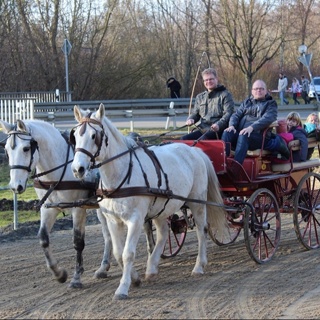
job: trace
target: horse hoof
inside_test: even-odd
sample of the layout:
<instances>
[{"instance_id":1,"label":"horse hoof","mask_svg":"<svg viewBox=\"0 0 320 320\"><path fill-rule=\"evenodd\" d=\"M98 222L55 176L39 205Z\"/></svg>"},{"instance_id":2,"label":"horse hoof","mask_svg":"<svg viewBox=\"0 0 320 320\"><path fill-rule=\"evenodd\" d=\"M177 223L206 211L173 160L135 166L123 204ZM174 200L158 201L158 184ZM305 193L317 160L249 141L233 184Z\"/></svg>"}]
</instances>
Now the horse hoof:
<instances>
[{"instance_id":1,"label":"horse hoof","mask_svg":"<svg viewBox=\"0 0 320 320\"><path fill-rule=\"evenodd\" d=\"M82 283L80 282L71 282L68 287L72 289L82 289L83 287Z\"/></svg>"},{"instance_id":2,"label":"horse hoof","mask_svg":"<svg viewBox=\"0 0 320 320\"><path fill-rule=\"evenodd\" d=\"M145 276L145 280L148 282L152 282L156 280L157 276L157 274L149 274Z\"/></svg>"},{"instance_id":3,"label":"horse hoof","mask_svg":"<svg viewBox=\"0 0 320 320\"><path fill-rule=\"evenodd\" d=\"M204 273L202 272L193 272L190 274L194 277L200 277L204 275Z\"/></svg>"},{"instance_id":4,"label":"horse hoof","mask_svg":"<svg viewBox=\"0 0 320 320\"><path fill-rule=\"evenodd\" d=\"M128 295L122 294L115 294L113 298L114 301L119 300L124 300L128 299Z\"/></svg>"},{"instance_id":5,"label":"horse hoof","mask_svg":"<svg viewBox=\"0 0 320 320\"><path fill-rule=\"evenodd\" d=\"M135 287L139 287L141 284L141 280L139 279L141 278L137 279L134 281L132 281L132 285Z\"/></svg>"},{"instance_id":6,"label":"horse hoof","mask_svg":"<svg viewBox=\"0 0 320 320\"><path fill-rule=\"evenodd\" d=\"M107 272L105 271L96 271L94 275L95 278L98 279L104 279L108 277Z\"/></svg>"},{"instance_id":7,"label":"horse hoof","mask_svg":"<svg viewBox=\"0 0 320 320\"><path fill-rule=\"evenodd\" d=\"M57 281L60 283L62 283L66 282L67 278L68 278L68 274L66 270L62 270L60 274L61 275L57 277Z\"/></svg>"}]
</instances>

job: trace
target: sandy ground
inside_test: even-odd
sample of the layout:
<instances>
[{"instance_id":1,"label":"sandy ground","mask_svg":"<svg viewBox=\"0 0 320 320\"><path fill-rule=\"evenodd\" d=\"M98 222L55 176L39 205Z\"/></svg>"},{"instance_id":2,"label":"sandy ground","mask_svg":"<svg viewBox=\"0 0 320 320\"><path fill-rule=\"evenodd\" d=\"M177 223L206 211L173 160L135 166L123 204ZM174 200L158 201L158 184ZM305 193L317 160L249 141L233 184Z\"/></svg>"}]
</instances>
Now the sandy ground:
<instances>
[{"instance_id":1,"label":"sandy ground","mask_svg":"<svg viewBox=\"0 0 320 320\"><path fill-rule=\"evenodd\" d=\"M42 250L35 235L24 237L14 241L10 238L2 237L0 244L0 319L24 319L168 319L320 319L320 250L307 251L302 248L295 236L291 215L282 214L282 233L280 246L274 258L266 264L258 265L250 258L246 250L242 234L233 245L219 247L208 238L208 264L205 275L200 277L190 277L196 256L197 243L194 231L188 231L186 242L179 254L174 258L162 260L159 275L154 283L143 282L139 288L131 287L128 300L113 302L112 297L119 283L121 272L119 267L114 263L111 268L107 279L99 280L92 276L100 264L103 247L103 241L99 225L91 225L87 227L86 246L84 256L85 271L82 278L84 289L68 289L68 283L61 284L55 281L46 267ZM51 238L55 254L61 265L72 275L75 253L72 246L72 230L62 230L53 232ZM144 236L142 235L137 251L136 266L142 277L145 270L147 255Z\"/></svg>"}]
</instances>

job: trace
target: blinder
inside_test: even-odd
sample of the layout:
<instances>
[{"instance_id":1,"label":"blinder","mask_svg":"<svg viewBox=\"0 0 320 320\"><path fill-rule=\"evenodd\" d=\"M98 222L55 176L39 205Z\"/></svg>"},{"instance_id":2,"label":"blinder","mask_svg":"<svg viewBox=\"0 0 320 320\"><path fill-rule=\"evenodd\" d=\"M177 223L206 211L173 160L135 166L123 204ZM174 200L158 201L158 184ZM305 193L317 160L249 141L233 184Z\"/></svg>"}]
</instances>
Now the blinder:
<instances>
[{"instance_id":1,"label":"blinder","mask_svg":"<svg viewBox=\"0 0 320 320\"><path fill-rule=\"evenodd\" d=\"M95 130L95 144L96 144L98 148L100 148L102 144L103 135L105 135L104 132L103 126L98 122L93 119L90 119L90 118L91 112L84 120L83 122L82 122L77 126L71 129L69 137L69 142L73 145L77 144L76 143L75 136L74 134L77 127L80 126L80 130L79 133L81 137L85 132L88 123L98 124L102 129L102 131L98 132L100 131ZM108 145L108 138L109 137L105 136L105 143L107 147Z\"/></svg>"},{"instance_id":2,"label":"blinder","mask_svg":"<svg viewBox=\"0 0 320 320\"><path fill-rule=\"evenodd\" d=\"M10 131L8 134L8 136L12 136L12 138L10 142L10 147L13 149L15 149L16 145L16 136L19 135L25 135L29 137L30 137L29 144L30 142L30 149L31 153L30 162L28 167L19 165L14 165L10 166L10 169L24 169L28 171L29 173L31 170L31 166L33 161L33 157L36 150L38 150L38 145L37 141L33 138L32 138L30 134L26 132L16 131ZM26 140L28 140L21 137L20 136L21 139ZM8 158L8 154L6 150L6 155Z\"/></svg>"}]
</instances>

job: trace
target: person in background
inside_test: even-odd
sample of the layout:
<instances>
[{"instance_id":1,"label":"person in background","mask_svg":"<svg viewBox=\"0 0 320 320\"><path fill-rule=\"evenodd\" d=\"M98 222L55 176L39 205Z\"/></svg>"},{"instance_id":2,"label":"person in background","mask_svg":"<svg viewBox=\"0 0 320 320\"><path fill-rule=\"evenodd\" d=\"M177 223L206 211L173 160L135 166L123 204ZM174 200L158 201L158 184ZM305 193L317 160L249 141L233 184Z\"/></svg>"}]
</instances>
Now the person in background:
<instances>
[{"instance_id":1,"label":"person in background","mask_svg":"<svg viewBox=\"0 0 320 320\"><path fill-rule=\"evenodd\" d=\"M292 81L291 90L293 96L294 104L300 104L300 103L297 98L298 94L300 91L300 84L298 80L294 77Z\"/></svg>"},{"instance_id":2,"label":"person in background","mask_svg":"<svg viewBox=\"0 0 320 320\"><path fill-rule=\"evenodd\" d=\"M309 114L304 124L304 128L307 134L307 138L310 138L315 137L318 142L320 139L320 135L319 118L317 113L313 112L314 113ZM308 148L308 152L307 157L308 161L310 159L314 151L314 147L310 147L312 148Z\"/></svg>"},{"instance_id":3,"label":"person in background","mask_svg":"<svg viewBox=\"0 0 320 320\"><path fill-rule=\"evenodd\" d=\"M304 77L306 76L302 75L301 78L301 82L302 88L301 95L305 103L305 104L309 104L310 102L309 95L308 97L309 89L309 80Z\"/></svg>"},{"instance_id":4,"label":"person in background","mask_svg":"<svg viewBox=\"0 0 320 320\"><path fill-rule=\"evenodd\" d=\"M231 94L224 85L218 84L218 78L216 70L212 68L207 68L202 73L202 77L206 90L196 96L194 107L192 112L185 122L189 126L193 125L200 121L200 125L197 125L197 130L194 131L181 137L182 140L195 140L200 138L203 139L220 139L224 129L227 127L229 120L234 111L234 102Z\"/></svg>"},{"instance_id":5,"label":"person in background","mask_svg":"<svg viewBox=\"0 0 320 320\"><path fill-rule=\"evenodd\" d=\"M170 90L171 99L172 98L180 98L180 94L181 86L179 82L173 77L170 77L167 81L167 86Z\"/></svg>"},{"instance_id":6,"label":"person in background","mask_svg":"<svg viewBox=\"0 0 320 320\"><path fill-rule=\"evenodd\" d=\"M288 81L286 76L282 73L279 74L278 87L280 102L281 103L279 104L284 105L284 103L288 105L289 103L287 99L285 97L286 90L288 86Z\"/></svg>"},{"instance_id":7,"label":"person in background","mask_svg":"<svg viewBox=\"0 0 320 320\"><path fill-rule=\"evenodd\" d=\"M319 128L319 121L318 114L314 112L310 114L309 114L304 125L304 128L308 135L308 136L313 134L314 132L314 137L316 136L315 133Z\"/></svg>"},{"instance_id":8,"label":"person in background","mask_svg":"<svg viewBox=\"0 0 320 320\"><path fill-rule=\"evenodd\" d=\"M234 160L241 164L242 164L246 156L248 150L262 149L264 130L270 126L273 122L277 120L278 110L277 103L267 91L267 87L265 82L261 80L257 80L253 83L252 90L252 94L242 102L240 106L231 117L229 123L229 127L224 130L222 138L226 143L226 155L230 157L230 144L235 151ZM280 152L284 159L282 160L289 160L290 154L287 145L280 136L275 135L268 131L265 138L263 149L275 152Z\"/></svg>"}]
</instances>

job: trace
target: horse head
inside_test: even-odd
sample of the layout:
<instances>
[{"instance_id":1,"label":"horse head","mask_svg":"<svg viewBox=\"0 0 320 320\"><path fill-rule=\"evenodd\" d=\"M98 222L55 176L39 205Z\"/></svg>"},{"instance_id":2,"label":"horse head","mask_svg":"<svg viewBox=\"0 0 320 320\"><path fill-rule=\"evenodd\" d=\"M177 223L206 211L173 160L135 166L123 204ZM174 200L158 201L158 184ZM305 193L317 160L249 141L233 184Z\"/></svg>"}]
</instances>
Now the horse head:
<instances>
[{"instance_id":1,"label":"horse head","mask_svg":"<svg viewBox=\"0 0 320 320\"><path fill-rule=\"evenodd\" d=\"M30 172L34 169L37 162L39 158L38 149L38 145L32 136L30 130L28 130L27 125L21 120L17 120L16 124L12 125L3 121L0 122L0 125L3 130L8 136L7 141L5 145L5 149L9 160L10 176L10 180L9 185L13 192L18 193L22 193L25 191L29 175Z\"/></svg>"},{"instance_id":2,"label":"horse head","mask_svg":"<svg viewBox=\"0 0 320 320\"><path fill-rule=\"evenodd\" d=\"M82 179L96 160L99 160L101 149L108 147L108 135L106 135L102 122L103 122L105 115L104 105L100 104L98 111L94 113L82 110L77 106L74 107L74 112L75 118L78 122L77 126L71 130L70 137L70 142L75 145L75 155L72 168L75 177Z\"/></svg>"}]
</instances>

